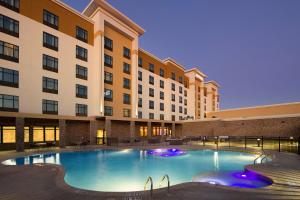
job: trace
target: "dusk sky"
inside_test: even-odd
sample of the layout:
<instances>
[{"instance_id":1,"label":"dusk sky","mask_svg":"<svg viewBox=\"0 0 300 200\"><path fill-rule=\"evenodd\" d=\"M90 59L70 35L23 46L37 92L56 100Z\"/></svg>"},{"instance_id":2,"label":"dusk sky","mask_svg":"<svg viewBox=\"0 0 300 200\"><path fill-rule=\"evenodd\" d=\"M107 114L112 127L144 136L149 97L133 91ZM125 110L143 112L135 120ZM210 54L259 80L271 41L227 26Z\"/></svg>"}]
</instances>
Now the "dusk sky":
<instances>
[{"instance_id":1,"label":"dusk sky","mask_svg":"<svg viewBox=\"0 0 300 200\"><path fill-rule=\"evenodd\" d=\"M221 86L220 90L221 96L221 109L235 108L249 106L300 101L300 0L198 0L108 0L111 4L146 30L145 34L140 39L140 47L163 59L169 56L187 68L197 67L208 76L208 80L216 80ZM83 10L90 0L63 0L68 4L79 11Z\"/></svg>"}]
</instances>

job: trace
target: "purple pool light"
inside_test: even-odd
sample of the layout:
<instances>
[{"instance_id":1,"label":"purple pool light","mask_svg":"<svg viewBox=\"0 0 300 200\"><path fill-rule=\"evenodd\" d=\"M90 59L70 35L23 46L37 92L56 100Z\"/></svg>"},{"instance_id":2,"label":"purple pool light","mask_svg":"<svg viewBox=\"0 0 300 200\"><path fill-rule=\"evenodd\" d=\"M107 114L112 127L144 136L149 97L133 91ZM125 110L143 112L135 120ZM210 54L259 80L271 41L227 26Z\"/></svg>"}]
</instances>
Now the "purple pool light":
<instances>
[{"instance_id":1,"label":"purple pool light","mask_svg":"<svg viewBox=\"0 0 300 200\"><path fill-rule=\"evenodd\" d=\"M164 157L168 157L179 156L184 155L187 153L184 151L179 149L173 148L171 149L158 149L148 150L147 153L149 155L159 156Z\"/></svg>"}]
</instances>

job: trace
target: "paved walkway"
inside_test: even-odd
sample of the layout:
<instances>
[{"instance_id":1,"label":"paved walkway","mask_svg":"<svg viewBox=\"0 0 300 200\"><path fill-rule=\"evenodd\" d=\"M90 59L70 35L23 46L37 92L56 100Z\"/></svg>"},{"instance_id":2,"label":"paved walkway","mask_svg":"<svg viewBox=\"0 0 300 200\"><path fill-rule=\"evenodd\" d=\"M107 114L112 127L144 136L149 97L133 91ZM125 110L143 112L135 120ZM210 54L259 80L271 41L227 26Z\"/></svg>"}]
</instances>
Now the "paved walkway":
<instances>
[{"instance_id":1,"label":"paved walkway","mask_svg":"<svg viewBox=\"0 0 300 200\"><path fill-rule=\"evenodd\" d=\"M224 199L286 199L300 199L300 156L295 154L272 152L273 157L273 161L266 164L252 165L246 167L247 169L256 171L273 179L274 184L265 188L255 189L246 189L234 188L217 185L212 185L204 183L188 183L172 186L169 193L164 189L154 190L152 199L180 200ZM72 188L64 182L64 171L61 166L51 165L44 165L40 166L36 165L20 166L8 166L0 165L0 200L70 200L75 200L79 199L88 200L100 199L111 200L129 200L150 199L150 192L130 193L106 193L89 191ZM13 152L0 152L0 160L15 156L21 156L29 154L34 152L17 153ZM184 148L200 148L193 146L181 146ZM74 149L66 149L67 151Z\"/></svg>"}]
</instances>

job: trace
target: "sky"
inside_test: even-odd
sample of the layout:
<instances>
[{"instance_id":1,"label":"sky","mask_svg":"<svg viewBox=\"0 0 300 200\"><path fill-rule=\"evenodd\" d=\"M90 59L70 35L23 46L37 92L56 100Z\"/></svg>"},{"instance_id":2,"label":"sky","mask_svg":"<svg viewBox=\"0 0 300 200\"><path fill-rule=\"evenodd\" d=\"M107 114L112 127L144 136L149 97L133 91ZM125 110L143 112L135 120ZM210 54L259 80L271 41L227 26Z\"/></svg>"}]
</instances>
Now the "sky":
<instances>
[{"instance_id":1,"label":"sky","mask_svg":"<svg viewBox=\"0 0 300 200\"><path fill-rule=\"evenodd\" d=\"M220 84L220 109L225 109L282 103L295 102L300 102L300 0L177 0L108 0L108 2L146 30L145 34L140 37L139 43L140 47L163 59L169 56L187 68L197 67L208 76L207 80L214 80ZM90 0L62 0L77 10L82 11Z\"/></svg>"}]
</instances>

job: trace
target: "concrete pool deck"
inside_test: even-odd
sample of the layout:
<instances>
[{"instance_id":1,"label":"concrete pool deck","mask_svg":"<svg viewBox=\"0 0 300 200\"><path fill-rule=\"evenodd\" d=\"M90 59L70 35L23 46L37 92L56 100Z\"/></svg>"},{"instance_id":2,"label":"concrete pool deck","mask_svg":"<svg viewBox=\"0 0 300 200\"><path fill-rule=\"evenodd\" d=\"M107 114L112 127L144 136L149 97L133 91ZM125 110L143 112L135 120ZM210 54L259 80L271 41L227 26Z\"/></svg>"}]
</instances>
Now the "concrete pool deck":
<instances>
[{"instance_id":1,"label":"concrete pool deck","mask_svg":"<svg viewBox=\"0 0 300 200\"><path fill-rule=\"evenodd\" d=\"M249 189L235 188L217 185L213 185L205 183L185 183L172 186L168 194L166 188L154 190L152 199L168 199L172 200L187 199L263 199L300 199L300 156L296 154L266 151L273 156L273 161L263 164L251 165L245 166L246 169L255 171L272 179L274 182L271 186L255 189ZM0 164L0 200L26 200L30 199L33 200L52 199L75 200L79 199L90 200L98 199L113 200L121 199L126 200L151 199L149 191L142 192L114 193L97 192L78 189L71 187L64 182L64 169L60 166L47 164L43 165L11 166L7 166ZM52 148L54 149L32 150L21 153L17 153L13 151L5 152L0 152L0 161L10 158L33 154L34 153L57 152L67 151L109 148L138 148L143 149L161 147L168 147L166 146L131 146L109 147L87 146L82 148L74 147L63 149ZM205 149L200 146L184 145L179 148L186 149ZM219 150L245 151L244 149L234 148L219 148ZM171 146L173 149L175 146Z\"/></svg>"}]
</instances>

